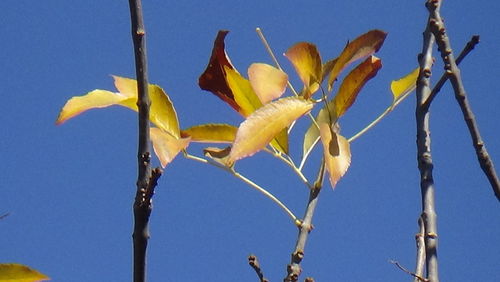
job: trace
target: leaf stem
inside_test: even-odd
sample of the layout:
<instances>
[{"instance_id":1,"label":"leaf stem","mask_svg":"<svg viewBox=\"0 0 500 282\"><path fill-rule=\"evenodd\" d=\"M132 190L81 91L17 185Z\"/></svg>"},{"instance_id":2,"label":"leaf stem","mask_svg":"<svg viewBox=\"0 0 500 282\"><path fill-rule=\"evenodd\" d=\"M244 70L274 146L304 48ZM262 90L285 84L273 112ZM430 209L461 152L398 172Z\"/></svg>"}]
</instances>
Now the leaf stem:
<instances>
[{"instance_id":1,"label":"leaf stem","mask_svg":"<svg viewBox=\"0 0 500 282\"><path fill-rule=\"evenodd\" d=\"M261 29L262 28L257 27L256 30L257 33L268 53L271 57L277 68L283 71L283 70L278 61L272 50ZM290 82L291 81L287 80L287 83L289 87L295 96L299 96L299 94L298 93Z\"/></svg>"},{"instance_id":2,"label":"leaf stem","mask_svg":"<svg viewBox=\"0 0 500 282\"><path fill-rule=\"evenodd\" d=\"M291 158L287 155L284 155L280 153L276 153L267 149L263 150L269 153L273 156L284 162L286 164L292 169L303 182L308 188L312 189L313 186L310 184L308 180L302 172L295 164Z\"/></svg>"},{"instance_id":3,"label":"leaf stem","mask_svg":"<svg viewBox=\"0 0 500 282\"><path fill-rule=\"evenodd\" d=\"M187 151L184 151L185 158L196 161L206 164L212 165L227 172L228 172L248 185L261 193L277 204L280 208L284 210L287 215L292 219L295 225L301 222L288 207L272 194L251 180L247 178L233 169L215 161L209 160L187 153Z\"/></svg>"}]
</instances>

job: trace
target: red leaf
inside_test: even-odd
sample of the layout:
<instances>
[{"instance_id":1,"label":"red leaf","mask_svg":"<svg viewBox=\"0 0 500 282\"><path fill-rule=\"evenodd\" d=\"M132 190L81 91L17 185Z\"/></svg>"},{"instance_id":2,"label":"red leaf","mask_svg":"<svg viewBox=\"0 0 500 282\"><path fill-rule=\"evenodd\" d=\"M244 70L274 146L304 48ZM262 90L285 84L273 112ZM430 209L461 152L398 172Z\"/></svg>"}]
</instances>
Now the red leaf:
<instances>
[{"instance_id":1,"label":"red leaf","mask_svg":"<svg viewBox=\"0 0 500 282\"><path fill-rule=\"evenodd\" d=\"M226 80L226 73L224 69L224 66L231 69L235 69L231 63L225 51L225 45L224 40L229 31L225 30L220 30L217 35L209 62L207 67L200 77L198 83L201 89L209 91L213 93L228 104L234 109L239 112L240 108L236 102L233 93Z\"/></svg>"}]
</instances>

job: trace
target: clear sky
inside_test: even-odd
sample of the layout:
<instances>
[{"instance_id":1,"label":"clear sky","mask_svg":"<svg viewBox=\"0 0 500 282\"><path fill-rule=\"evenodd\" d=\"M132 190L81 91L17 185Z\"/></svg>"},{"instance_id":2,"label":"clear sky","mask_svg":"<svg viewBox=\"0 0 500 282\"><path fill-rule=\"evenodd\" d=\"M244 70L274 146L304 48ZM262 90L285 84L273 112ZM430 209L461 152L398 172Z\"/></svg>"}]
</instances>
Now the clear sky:
<instances>
[{"instance_id":1,"label":"clear sky","mask_svg":"<svg viewBox=\"0 0 500 282\"><path fill-rule=\"evenodd\" d=\"M128 1L105 0L79 1L24 1L2 0L0 4L0 96L3 104L0 139L0 214L11 213L0 221L0 262L18 262L32 266L58 281L132 281L132 206L136 180L137 122L135 113L120 107L90 111L59 126L54 125L59 110L68 98L97 88L113 90L111 74L131 77L135 76L130 31ZM352 108L341 120L342 134L352 136L385 109L391 103L390 82L408 72L416 66L427 14L422 1L144 1L144 12L146 24L150 82L161 85L174 101L182 128L206 122L225 122L238 125L243 118L212 94L199 89L196 81L207 65L215 35L219 29L231 30L225 42L232 62L243 74L252 62L271 62L254 30L260 26L277 55L299 40L317 44L324 60L338 55L347 41L371 29L384 29L389 35L378 55L384 64L376 78L369 82ZM318 281L410 281L410 277L387 261L393 259L413 270L415 259L415 236L420 208L419 175L416 165L414 106L416 96L411 96L380 124L352 144L352 166L334 191L325 186L313 221L315 226L306 247L302 278L312 276ZM285 213L272 202L222 170L179 157L165 171L156 190L148 255L148 281L257 281L245 258L252 252L258 256L266 276L273 281L283 280L298 231ZM443 281L500 281L500 209L487 180L480 169L459 109L447 84L432 105L431 125L438 220L440 275ZM454 49L458 53L473 34L481 35L481 42L461 65L465 86L491 156L500 169L500 150L498 126L500 102L498 86L500 64L499 1L444 1L442 9ZM287 167L267 154L259 153L254 158L238 162L237 169L274 193L298 215L302 215L307 199L307 189ZM291 140L292 155L298 162L301 152L301 134L308 124L300 122ZM321 150L315 150L305 173L313 177ZM284 57L278 56L294 83L299 85L293 69ZM442 74L438 53L433 82ZM190 146L190 152L200 155L202 146Z\"/></svg>"}]
</instances>

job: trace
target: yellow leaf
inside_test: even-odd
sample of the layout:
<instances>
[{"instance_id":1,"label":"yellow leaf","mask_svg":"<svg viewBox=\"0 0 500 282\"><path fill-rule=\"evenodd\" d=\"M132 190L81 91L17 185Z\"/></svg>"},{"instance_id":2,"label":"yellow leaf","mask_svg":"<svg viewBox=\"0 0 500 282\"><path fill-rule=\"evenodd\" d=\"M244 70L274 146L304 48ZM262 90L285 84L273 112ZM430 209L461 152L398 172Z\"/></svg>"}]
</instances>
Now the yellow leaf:
<instances>
[{"instance_id":1,"label":"yellow leaf","mask_svg":"<svg viewBox=\"0 0 500 282\"><path fill-rule=\"evenodd\" d=\"M393 104L406 94L412 91L416 88L416 83L418 78L419 72L419 67L415 68L412 72L401 78L397 80L392 81L391 84L391 91L394 97Z\"/></svg>"},{"instance_id":2,"label":"yellow leaf","mask_svg":"<svg viewBox=\"0 0 500 282\"><path fill-rule=\"evenodd\" d=\"M280 97L284 92L286 88L287 84L288 78L287 74L280 70L270 65L262 63L253 63L248 69L248 75L250 83L255 93L259 98L263 105L271 101Z\"/></svg>"},{"instance_id":3,"label":"yellow leaf","mask_svg":"<svg viewBox=\"0 0 500 282\"><path fill-rule=\"evenodd\" d=\"M364 62L360 64L347 75L344 79L336 95L333 100L333 103L335 111L335 116L338 118L342 116L346 111L354 102L358 94L367 81L374 77L382 66L380 59L374 56L371 56L364 61Z\"/></svg>"},{"instance_id":4,"label":"yellow leaf","mask_svg":"<svg viewBox=\"0 0 500 282\"><path fill-rule=\"evenodd\" d=\"M332 101L329 101L319 112L315 119L316 123L312 122L310 126L304 135L303 150L302 162L304 162L314 147L320 139L320 132L317 126L322 123L333 124L337 122L338 118L335 114L334 106Z\"/></svg>"},{"instance_id":5,"label":"yellow leaf","mask_svg":"<svg viewBox=\"0 0 500 282\"><path fill-rule=\"evenodd\" d=\"M266 146L277 134L288 126L294 121L311 110L313 106L313 102L299 97L283 98L265 105L256 111L251 115L240 125L227 163L231 164L240 159L252 155Z\"/></svg>"},{"instance_id":6,"label":"yellow leaf","mask_svg":"<svg viewBox=\"0 0 500 282\"><path fill-rule=\"evenodd\" d=\"M0 281L24 282L28 282L43 281L49 280L51 279L47 276L27 266L20 264L10 263L8 264L0 264Z\"/></svg>"},{"instance_id":7,"label":"yellow leaf","mask_svg":"<svg viewBox=\"0 0 500 282\"><path fill-rule=\"evenodd\" d=\"M224 69L226 73L226 77L229 88L232 90L236 104L240 107L240 113L245 117L249 116L249 115L262 106L262 104L252 88L252 87L249 81L243 77L235 70L224 65Z\"/></svg>"},{"instance_id":8,"label":"yellow leaf","mask_svg":"<svg viewBox=\"0 0 500 282\"><path fill-rule=\"evenodd\" d=\"M334 188L339 179L345 174L350 164L351 160L350 146L348 141L342 136L333 131L330 125L326 123L319 124L322 144L323 142L325 165L326 169L329 175L329 178L332 188Z\"/></svg>"},{"instance_id":9,"label":"yellow leaf","mask_svg":"<svg viewBox=\"0 0 500 282\"><path fill-rule=\"evenodd\" d=\"M235 101L239 107L241 113L244 117L248 117L251 114L256 110L262 107L262 103L257 96L254 91L249 81L243 77L235 70L231 68L224 66L227 82L229 87L232 91ZM270 143L273 147L284 153L288 153L288 136L286 132L278 134L279 135Z\"/></svg>"},{"instance_id":10,"label":"yellow leaf","mask_svg":"<svg viewBox=\"0 0 500 282\"><path fill-rule=\"evenodd\" d=\"M75 96L68 100L61 110L57 119L56 122L58 125L63 123L69 119L74 117L90 109L95 108L102 108L118 104L128 104L131 102L133 103L134 99L119 93L116 93L104 90L94 90L83 96ZM128 103L124 103L125 100Z\"/></svg>"},{"instance_id":11,"label":"yellow leaf","mask_svg":"<svg viewBox=\"0 0 500 282\"><path fill-rule=\"evenodd\" d=\"M160 161L161 165L163 168L174 159L179 152L184 149L189 145L190 138L181 138L179 139L164 131L158 128L153 128L153 126L150 130L151 142L152 142L154 151Z\"/></svg>"},{"instance_id":12,"label":"yellow leaf","mask_svg":"<svg viewBox=\"0 0 500 282\"><path fill-rule=\"evenodd\" d=\"M384 41L387 34L380 30L372 30L360 36L351 42L345 47L331 71L329 76L328 83L328 87L329 91L330 91L334 82L337 78L341 71L354 61L370 55L378 51L382 45Z\"/></svg>"},{"instance_id":13,"label":"yellow leaf","mask_svg":"<svg viewBox=\"0 0 500 282\"><path fill-rule=\"evenodd\" d=\"M293 65L300 78L304 84L303 94L306 99L318 90L322 80L322 64L320 55L315 45L307 42L299 42L288 49L284 54L290 61Z\"/></svg>"},{"instance_id":14,"label":"yellow leaf","mask_svg":"<svg viewBox=\"0 0 500 282\"><path fill-rule=\"evenodd\" d=\"M136 80L117 76L113 76L116 87L120 93L116 93L104 90L94 90L82 96L76 96L69 99L62 109L55 123L60 124L73 117L87 110L95 108L102 108L117 105L123 106L138 112L137 103L137 84ZM176 137L180 137L180 131L176 113L171 101L162 88L157 85L150 84L148 87L150 102L151 100L150 119L152 123Z\"/></svg>"},{"instance_id":15,"label":"yellow leaf","mask_svg":"<svg viewBox=\"0 0 500 282\"><path fill-rule=\"evenodd\" d=\"M231 125L225 124L203 124L201 125L193 126L181 131L182 137L190 137L192 142L218 143L232 143L236 137L237 127Z\"/></svg>"},{"instance_id":16,"label":"yellow leaf","mask_svg":"<svg viewBox=\"0 0 500 282\"><path fill-rule=\"evenodd\" d=\"M152 84L148 84L149 97L151 102L150 115L150 120L158 127L170 133L176 137L180 137L180 131L176 112L171 101L165 91L160 86ZM134 79L113 76L115 82L115 86L123 95L134 98L132 105L123 105L137 111L137 81Z\"/></svg>"}]
</instances>

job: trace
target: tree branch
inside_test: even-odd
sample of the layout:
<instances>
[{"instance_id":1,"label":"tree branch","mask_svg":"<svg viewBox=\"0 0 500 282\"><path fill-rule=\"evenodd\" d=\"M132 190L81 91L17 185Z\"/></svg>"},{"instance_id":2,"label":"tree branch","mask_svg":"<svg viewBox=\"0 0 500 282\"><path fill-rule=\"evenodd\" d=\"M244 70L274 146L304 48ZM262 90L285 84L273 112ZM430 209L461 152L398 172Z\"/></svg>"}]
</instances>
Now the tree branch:
<instances>
[{"instance_id":1,"label":"tree branch","mask_svg":"<svg viewBox=\"0 0 500 282\"><path fill-rule=\"evenodd\" d=\"M481 137L480 132L468 100L467 96L461 77L460 71L454 58L454 56L449 39L446 33L446 29L438 11L436 11L434 16L430 23L430 28L434 35L445 66L445 71L449 78L454 90L456 100L460 106L465 121L469 130L480 166L487 177L490 183L494 193L500 202L500 181L496 173L493 162L488 153L485 145Z\"/></svg>"},{"instance_id":2,"label":"tree branch","mask_svg":"<svg viewBox=\"0 0 500 282\"><path fill-rule=\"evenodd\" d=\"M149 219L152 209L152 197L158 180L162 173L161 169L151 170L150 157L149 113L150 103L148 92L147 65L146 54L145 31L142 12L141 0L129 0L130 13L131 17L131 29L134 48L138 97L137 101L138 111L138 168L137 189L133 207L134 215L134 230L133 235L134 257L134 282L143 282L146 278L146 253L148 240L150 236L148 227Z\"/></svg>"},{"instance_id":3,"label":"tree branch","mask_svg":"<svg viewBox=\"0 0 500 282\"><path fill-rule=\"evenodd\" d=\"M428 0L426 5L430 12L426 28L423 34L423 43L422 52L419 56L420 72L417 82L416 93L417 102L416 106L417 156L418 166L420 173L420 182L422 202L422 218L424 225L424 232L426 260L427 278L431 282L438 282L437 237L437 218L435 210L435 202L434 198L435 190L432 172L433 168L433 164L430 144L431 144L429 124L429 113L428 109L423 107L424 102L428 99L431 91L430 84L431 69L433 60L432 55L432 49L434 42L434 37L430 30L430 22L433 16L433 11L438 11L440 7L440 1Z\"/></svg>"},{"instance_id":4,"label":"tree branch","mask_svg":"<svg viewBox=\"0 0 500 282\"><path fill-rule=\"evenodd\" d=\"M418 222L419 228L419 232L415 237L417 249L417 255L415 273L415 277L414 282L419 282L423 279L420 278L423 277L424 273L425 261L426 258L425 253L425 230L423 220L420 216Z\"/></svg>"},{"instance_id":5,"label":"tree branch","mask_svg":"<svg viewBox=\"0 0 500 282\"><path fill-rule=\"evenodd\" d=\"M318 201L318 197L321 190L321 185L315 185L313 189L310 189L310 193L308 202L303 221L301 223L299 226L299 233L294 252L291 255L291 263L287 265L287 275L284 279L285 282L294 281L298 281L298 278L302 270L300 264L304 256L304 252L305 246L309 232L313 229L312 220L316 206Z\"/></svg>"},{"instance_id":6,"label":"tree branch","mask_svg":"<svg viewBox=\"0 0 500 282\"><path fill-rule=\"evenodd\" d=\"M269 280L265 278L257 258L256 256L252 254L253 255L249 255L248 260L249 264L254 270L259 278L259 281L262 282L269 282Z\"/></svg>"}]
</instances>

